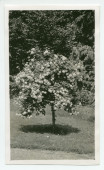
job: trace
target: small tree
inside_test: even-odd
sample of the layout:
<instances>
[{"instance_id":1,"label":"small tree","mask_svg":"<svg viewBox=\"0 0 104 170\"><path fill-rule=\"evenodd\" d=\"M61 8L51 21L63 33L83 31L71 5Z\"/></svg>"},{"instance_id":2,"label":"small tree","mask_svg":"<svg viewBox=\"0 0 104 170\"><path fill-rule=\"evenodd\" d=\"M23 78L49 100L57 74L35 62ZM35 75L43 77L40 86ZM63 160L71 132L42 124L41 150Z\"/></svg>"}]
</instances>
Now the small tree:
<instances>
[{"instance_id":1,"label":"small tree","mask_svg":"<svg viewBox=\"0 0 104 170\"><path fill-rule=\"evenodd\" d=\"M75 61L69 59L62 55L56 54L55 54L47 49L43 52L38 49L33 48L30 52L29 62L26 63L23 70L15 77L16 83L19 89L20 89L18 101L21 107L21 115L25 117L29 117L33 114L34 109L38 115L40 113L45 114L45 109L47 104L51 106L52 116L52 120L53 128L55 128L55 111L58 109L63 109L71 114L75 113L74 112L74 107L77 102L77 95L79 92L81 88L81 84L83 79L84 70L83 66L83 62L77 58Z\"/></svg>"}]
</instances>

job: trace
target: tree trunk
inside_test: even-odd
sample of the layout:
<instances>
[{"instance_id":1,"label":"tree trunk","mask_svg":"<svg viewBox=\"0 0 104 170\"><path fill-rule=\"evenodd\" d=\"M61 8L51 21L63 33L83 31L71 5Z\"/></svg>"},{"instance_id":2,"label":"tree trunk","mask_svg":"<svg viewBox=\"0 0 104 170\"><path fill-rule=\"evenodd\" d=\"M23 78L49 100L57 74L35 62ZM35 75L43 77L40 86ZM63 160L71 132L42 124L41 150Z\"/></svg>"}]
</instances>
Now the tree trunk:
<instances>
[{"instance_id":1,"label":"tree trunk","mask_svg":"<svg viewBox=\"0 0 104 170\"><path fill-rule=\"evenodd\" d=\"M52 115L52 119L53 131L54 133L55 127L55 115L54 104L52 104L51 107Z\"/></svg>"}]
</instances>

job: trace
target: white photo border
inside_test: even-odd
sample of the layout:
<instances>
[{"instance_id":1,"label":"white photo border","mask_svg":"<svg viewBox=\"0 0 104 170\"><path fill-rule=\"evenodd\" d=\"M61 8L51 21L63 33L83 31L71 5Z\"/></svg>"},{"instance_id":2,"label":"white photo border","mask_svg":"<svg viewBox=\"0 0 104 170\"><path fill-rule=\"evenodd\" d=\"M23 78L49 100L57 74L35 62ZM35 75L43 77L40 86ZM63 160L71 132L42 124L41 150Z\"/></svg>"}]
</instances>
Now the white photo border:
<instances>
[{"instance_id":1,"label":"white photo border","mask_svg":"<svg viewBox=\"0 0 104 170\"><path fill-rule=\"evenodd\" d=\"M56 164L62 165L60 164L67 165L65 164L72 165L98 165L100 161L100 152L99 154L100 148L100 127L99 116L100 111L99 108L99 100L100 102L99 93L100 92L99 85L99 78L100 72L99 68L100 60L100 51L99 38L100 22L99 24L100 19L99 10L99 6L97 5L79 5L81 4L75 5L65 5L61 4L63 5L33 5L35 6L27 5L6 5L5 8L5 58L6 64L5 62L6 73L5 77L6 77L5 83L6 87L5 85L6 92L5 90L6 96L5 95L6 101L6 118L5 123L6 127L5 128L6 138L5 142L6 154L6 164L53 164L57 165ZM95 160L11 160L10 157L10 106L9 87L9 29L8 24L9 20L8 16L9 14L9 10L95 10Z\"/></svg>"}]
</instances>

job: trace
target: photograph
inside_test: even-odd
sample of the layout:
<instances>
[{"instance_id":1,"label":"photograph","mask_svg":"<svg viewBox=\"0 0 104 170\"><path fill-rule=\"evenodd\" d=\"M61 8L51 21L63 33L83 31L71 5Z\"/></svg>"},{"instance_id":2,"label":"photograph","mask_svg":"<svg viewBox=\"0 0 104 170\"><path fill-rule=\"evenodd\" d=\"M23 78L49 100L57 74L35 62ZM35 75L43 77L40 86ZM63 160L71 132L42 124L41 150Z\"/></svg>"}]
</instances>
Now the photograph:
<instances>
[{"instance_id":1,"label":"photograph","mask_svg":"<svg viewBox=\"0 0 104 170\"><path fill-rule=\"evenodd\" d=\"M99 44L99 6L89 6L68 6L64 7L52 6L18 7L10 6L6 8L6 17L5 21L6 33L6 48L7 84L6 82L7 89L6 128L6 154L7 162L14 164L16 163L33 164L37 163L42 164L68 164L72 163L79 164L97 164L99 161L99 122L98 82Z\"/></svg>"}]
</instances>

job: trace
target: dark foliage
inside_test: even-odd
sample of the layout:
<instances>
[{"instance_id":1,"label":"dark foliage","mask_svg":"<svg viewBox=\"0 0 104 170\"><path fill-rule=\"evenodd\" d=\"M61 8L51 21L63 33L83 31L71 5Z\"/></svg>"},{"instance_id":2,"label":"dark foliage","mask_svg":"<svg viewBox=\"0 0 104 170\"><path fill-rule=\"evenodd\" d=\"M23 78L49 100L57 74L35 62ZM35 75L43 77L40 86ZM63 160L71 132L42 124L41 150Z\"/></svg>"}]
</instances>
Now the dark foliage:
<instances>
[{"instance_id":1,"label":"dark foliage","mask_svg":"<svg viewBox=\"0 0 104 170\"><path fill-rule=\"evenodd\" d=\"M71 10L67 11L61 10L54 10L52 11L10 11L9 16L9 41L10 47L9 45L10 59L10 75L14 75L21 71L24 66L24 65L28 59L28 51L32 48L37 46L41 49L43 50L47 47L54 51L56 53L62 54L68 57L69 57L72 52L73 48L74 47L75 47L80 43L83 45L87 45L91 47L92 49L94 46L94 11L90 10L75 10L71 11Z\"/></svg>"}]
</instances>

